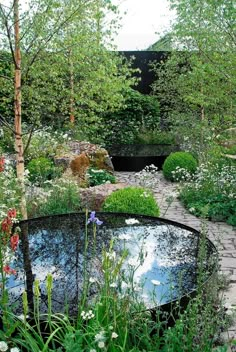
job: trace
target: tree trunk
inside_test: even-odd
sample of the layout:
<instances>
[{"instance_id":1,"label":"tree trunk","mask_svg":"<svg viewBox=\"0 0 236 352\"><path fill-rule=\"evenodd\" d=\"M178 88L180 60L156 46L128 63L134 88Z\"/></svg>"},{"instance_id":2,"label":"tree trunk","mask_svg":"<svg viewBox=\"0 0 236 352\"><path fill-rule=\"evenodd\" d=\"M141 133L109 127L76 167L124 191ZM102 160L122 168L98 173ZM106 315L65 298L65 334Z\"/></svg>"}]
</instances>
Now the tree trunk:
<instances>
[{"instance_id":1,"label":"tree trunk","mask_svg":"<svg viewBox=\"0 0 236 352\"><path fill-rule=\"evenodd\" d=\"M15 46L15 53L14 51L15 59L15 66L14 89L14 104L15 126L15 140L16 162L16 170L17 176L21 190L21 201L20 208L23 219L27 219L27 212L25 192L24 173L24 167L23 144L22 138L21 115L21 63L20 40L19 12L19 0L14 0L14 24Z\"/></svg>"}]
</instances>

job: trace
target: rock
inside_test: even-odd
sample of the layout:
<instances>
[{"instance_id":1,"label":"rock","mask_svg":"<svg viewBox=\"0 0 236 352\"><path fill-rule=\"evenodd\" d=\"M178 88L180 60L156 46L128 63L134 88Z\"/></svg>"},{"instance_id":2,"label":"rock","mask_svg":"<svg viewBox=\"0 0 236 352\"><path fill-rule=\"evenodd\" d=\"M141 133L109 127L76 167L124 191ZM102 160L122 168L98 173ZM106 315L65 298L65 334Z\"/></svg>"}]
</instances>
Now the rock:
<instances>
[{"instance_id":1,"label":"rock","mask_svg":"<svg viewBox=\"0 0 236 352\"><path fill-rule=\"evenodd\" d=\"M70 167L72 171L73 176L78 176L82 179L86 178L85 177L86 171L88 168L90 164L90 161L86 154L84 152L82 153L71 161L70 163Z\"/></svg>"},{"instance_id":2,"label":"rock","mask_svg":"<svg viewBox=\"0 0 236 352\"><path fill-rule=\"evenodd\" d=\"M54 157L55 164L59 166L63 167L65 172L68 168L71 168L73 175L77 175L81 178L85 178L85 173L88 167L90 166L105 170L113 174L114 168L108 153L106 149L102 148L98 145L87 142L71 141L67 143L67 152L62 155L58 155ZM79 155L83 155L82 159L78 159ZM84 165L80 168L80 172L79 170L80 163ZM82 170L84 173L83 177L82 176Z\"/></svg>"},{"instance_id":3,"label":"rock","mask_svg":"<svg viewBox=\"0 0 236 352\"><path fill-rule=\"evenodd\" d=\"M80 189L80 198L82 207L92 210L98 211L101 210L101 207L104 201L111 193L115 191L123 188L128 187L128 184L122 183L118 183L116 184L104 184L88 188Z\"/></svg>"}]
</instances>

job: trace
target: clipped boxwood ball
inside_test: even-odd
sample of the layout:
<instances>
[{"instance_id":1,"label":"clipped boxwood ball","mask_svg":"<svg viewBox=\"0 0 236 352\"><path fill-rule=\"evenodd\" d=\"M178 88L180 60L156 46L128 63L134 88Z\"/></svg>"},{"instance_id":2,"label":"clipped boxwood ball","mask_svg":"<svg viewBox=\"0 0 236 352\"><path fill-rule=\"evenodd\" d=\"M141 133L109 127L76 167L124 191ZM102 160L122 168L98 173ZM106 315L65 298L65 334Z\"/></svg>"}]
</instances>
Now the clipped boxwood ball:
<instances>
[{"instance_id":1,"label":"clipped boxwood ball","mask_svg":"<svg viewBox=\"0 0 236 352\"><path fill-rule=\"evenodd\" d=\"M166 159L163 165L163 173L166 179L172 181L176 181L185 178L186 174L186 170L189 174L194 174L197 168L197 160L190 153L186 152L174 152L169 155Z\"/></svg>"},{"instance_id":2,"label":"clipped boxwood ball","mask_svg":"<svg viewBox=\"0 0 236 352\"><path fill-rule=\"evenodd\" d=\"M159 208L156 202L152 193L148 190L143 188L137 187L128 187L123 189L115 191L111 195L107 197L102 206L102 211L113 212L130 213L146 215L151 216L159 216L160 212Z\"/></svg>"}]
</instances>

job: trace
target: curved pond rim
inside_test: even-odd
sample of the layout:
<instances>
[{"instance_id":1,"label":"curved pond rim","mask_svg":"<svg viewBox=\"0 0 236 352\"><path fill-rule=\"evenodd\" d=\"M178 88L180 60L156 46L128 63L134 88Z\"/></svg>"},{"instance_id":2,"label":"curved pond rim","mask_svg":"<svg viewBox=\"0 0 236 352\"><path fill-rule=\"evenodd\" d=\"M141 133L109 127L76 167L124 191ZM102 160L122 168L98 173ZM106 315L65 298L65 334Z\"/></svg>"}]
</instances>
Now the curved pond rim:
<instances>
[{"instance_id":1,"label":"curved pond rim","mask_svg":"<svg viewBox=\"0 0 236 352\"><path fill-rule=\"evenodd\" d=\"M197 294L197 291L202 289L206 285L209 283L213 276L217 271L219 254L217 249L214 243L206 236L206 240L215 253L214 267L211 273L203 283L198 287L194 289L174 300L171 300L157 306L140 311L140 312L145 311L153 311L160 310L164 311L168 309L182 300L189 300L193 295ZM171 220L159 217L150 216L141 214L128 213L114 212L106 212L96 211L96 214L99 218L99 215L110 216L119 216L127 218L144 218L152 220L156 220L160 222L175 226L189 231L198 236L200 236L200 231L197 230L187 225ZM37 217L31 218L25 220L21 220L14 225L20 227L20 224L23 224L29 222L52 218L63 217L67 217L71 215L75 215L84 216L84 219L86 213L82 211L83 212L73 212L60 214L56 214ZM90 211L87 213L89 214L92 212Z\"/></svg>"}]
</instances>

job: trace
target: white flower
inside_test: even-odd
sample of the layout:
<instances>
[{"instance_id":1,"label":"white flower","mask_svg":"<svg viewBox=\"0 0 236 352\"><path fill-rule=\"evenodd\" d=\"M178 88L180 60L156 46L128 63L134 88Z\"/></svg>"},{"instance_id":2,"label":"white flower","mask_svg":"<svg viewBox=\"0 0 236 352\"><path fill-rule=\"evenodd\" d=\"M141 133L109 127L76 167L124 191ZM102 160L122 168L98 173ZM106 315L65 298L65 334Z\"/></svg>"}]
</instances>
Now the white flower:
<instances>
[{"instance_id":1,"label":"white flower","mask_svg":"<svg viewBox=\"0 0 236 352\"><path fill-rule=\"evenodd\" d=\"M100 348L104 348L105 346L105 345L104 341L99 341L98 344L99 349Z\"/></svg>"},{"instance_id":2,"label":"white flower","mask_svg":"<svg viewBox=\"0 0 236 352\"><path fill-rule=\"evenodd\" d=\"M89 310L88 312L83 311L81 312L81 316L83 320L88 320L93 318L94 316L93 312L91 311L93 310Z\"/></svg>"},{"instance_id":3,"label":"white flower","mask_svg":"<svg viewBox=\"0 0 236 352\"><path fill-rule=\"evenodd\" d=\"M10 352L20 352L20 350L16 347L14 347L10 349Z\"/></svg>"},{"instance_id":4,"label":"white flower","mask_svg":"<svg viewBox=\"0 0 236 352\"><path fill-rule=\"evenodd\" d=\"M130 219L126 219L125 221L127 225L130 225L137 224L140 222L138 220L133 218L128 218Z\"/></svg>"},{"instance_id":5,"label":"white flower","mask_svg":"<svg viewBox=\"0 0 236 352\"><path fill-rule=\"evenodd\" d=\"M128 234L120 234L119 237L120 240L127 240L131 239L131 236Z\"/></svg>"},{"instance_id":6,"label":"white flower","mask_svg":"<svg viewBox=\"0 0 236 352\"><path fill-rule=\"evenodd\" d=\"M118 334L114 332L112 332L111 338L114 339L116 339L118 336Z\"/></svg>"},{"instance_id":7,"label":"white flower","mask_svg":"<svg viewBox=\"0 0 236 352\"><path fill-rule=\"evenodd\" d=\"M101 332L95 335L95 342L104 341L105 339L105 332L103 329Z\"/></svg>"},{"instance_id":8,"label":"white flower","mask_svg":"<svg viewBox=\"0 0 236 352\"><path fill-rule=\"evenodd\" d=\"M114 250L113 252L109 253L108 251L106 254L106 255L108 259L113 260L116 258L116 254Z\"/></svg>"},{"instance_id":9,"label":"white flower","mask_svg":"<svg viewBox=\"0 0 236 352\"><path fill-rule=\"evenodd\" d=\"M151 280L152 284L155 286L157 286L161 284L161 282L157 280Z\"/></svg>"},{"instance_id":10,"label":"white flower","mask_svg":"<svg viewBox=\"0 0 236 352\"><path fill-rule=\"evenodd\" d=\"M94 349L90 349L90 352L96 352L96 350Z\"/></svg>"},{"instance_id":11,"label":"white flower","mask_svg":"<svg viewBox=\"0 0 236 352\"><path fill-rule=\"evenodd\" d=\"M190 207L192 208L189 208L189 212L191 213L195 212L195 208L194 207Z\"/></svg>"},{"instance_id":12,"label":"white flower","mask_svg":"<svg viewBox=\"0 0 236 352\"><path fill-rule=\"evenodd\" d=\"M110 284L110 287L113 288L117 288L118 284L117 286L117 283L114 282Z\"/></svg>"},{"instance_id":13,"label":"white flower","mask_svg":"<svg viewBox=\"0 0 236 352\"><path fill-rule=\"evenodd\" d=\"M2 352L7 351L8 347L7 343L3 341L0 341L0 351L4 351Z\"/></svg>"},{"instance_id":14,"label":"white flower","mask_svg":"<svg viewBox=\"0 0 236 352\"><path fill-rule=\"evenodd\" d=\"M97 281L97 279L93 277L90 277L89 280L90 283L96 283Z\"/></svg>"}]
</instances>

